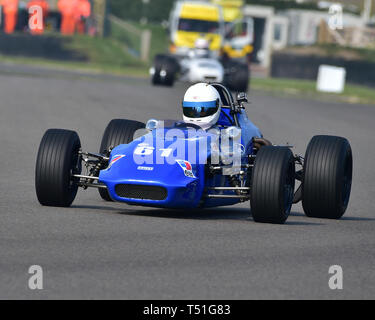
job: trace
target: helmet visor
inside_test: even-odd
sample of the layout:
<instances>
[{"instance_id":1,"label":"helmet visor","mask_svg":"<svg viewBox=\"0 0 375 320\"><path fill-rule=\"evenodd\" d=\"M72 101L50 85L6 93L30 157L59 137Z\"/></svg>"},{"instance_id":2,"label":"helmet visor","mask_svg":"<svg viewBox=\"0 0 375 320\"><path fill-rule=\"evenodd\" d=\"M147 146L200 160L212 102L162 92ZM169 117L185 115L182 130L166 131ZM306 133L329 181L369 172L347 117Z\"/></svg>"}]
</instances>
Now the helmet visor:
<instances>
[{"instance_id":1,"label":"helmet visor","mask_svg":"<svg viewBox=\"0 0 375 320\"><path fill-rule=\"evenodd\" d=\"M185 117L192 118L200 118L207 117L213 115L218 111L219 107L219 102L217 99L216 101L202 102L190 102L184 101L183 104L183 113Z\"/></svg>"}]
</instances>

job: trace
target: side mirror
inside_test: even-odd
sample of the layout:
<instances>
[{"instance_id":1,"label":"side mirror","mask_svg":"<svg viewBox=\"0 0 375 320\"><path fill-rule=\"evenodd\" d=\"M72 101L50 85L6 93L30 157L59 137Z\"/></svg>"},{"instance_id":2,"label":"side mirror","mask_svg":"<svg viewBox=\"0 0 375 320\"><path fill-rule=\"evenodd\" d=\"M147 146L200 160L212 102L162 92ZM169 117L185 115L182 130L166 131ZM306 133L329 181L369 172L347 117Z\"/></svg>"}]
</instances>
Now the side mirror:
<instances>
[{"instance_id":1,"label":"side mirror","mask_svg":"<svg viewBox=\"0 0 375 320\"><path fill-rule=\"evenodd\" d=\"M241 92L237 94L237 101L239 105L240 105L244 103L248 103L248 97L246 92Z\"/></svg>"}]
</instances>

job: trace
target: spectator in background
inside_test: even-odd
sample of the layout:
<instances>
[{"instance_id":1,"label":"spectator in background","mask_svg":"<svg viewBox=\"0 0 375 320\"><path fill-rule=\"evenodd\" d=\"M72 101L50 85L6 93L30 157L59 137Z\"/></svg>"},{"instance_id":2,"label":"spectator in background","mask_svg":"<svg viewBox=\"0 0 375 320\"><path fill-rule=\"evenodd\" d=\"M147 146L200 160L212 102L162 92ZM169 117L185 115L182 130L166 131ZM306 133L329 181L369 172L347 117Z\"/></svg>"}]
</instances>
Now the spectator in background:
<instances>
[{"instance_id":1,"label":"spectator in background","mask_svg":"<svg viewBox=\"0 0 375 320\"><path fill-rule=\"evenodd\" d=\"M27 9L28 9L34 6L38 6L42 8L43 19L42 24L42 28L40 29L34 29L30 28L30 33L34 35L41 34L43 34L44 30L44 26L45 20L48 15L49 7L48 2L45 0L30 0L27 5ZM31 14L30 12L30 18L34 13L33 11Z\"/></svg>"},{"instance_id":2,"label":"spectator in background","mask_svg":"<svg viewBox=\"0 0 375 320\"><path fill-rule=\"evenodd\" d=\"M0 6L1 4L3 8L4 18L4 32L10 34L14 32L16 27L17 22L18 8L18 0L0 0Z\"/></svg>"},{"instance_id":3,"label":"spectator in background","mask_svg":"<svg viewBox=\"0 0 375 320\"><path fill-rule=\"evenodd\" d=\"M59 0L58 3L58 10L60 11L62 19L61 26L61 33L65 35L71 35L75 33L76 25L76 11L78 7L78 0Z\"/></svg>"},{"instance_id":4,"label":"spectator in background","mask_svg":"<svg viewBox=\"0 0 375 320\"><path fill-rule=\"evenodd\" d=\"M89 17L90 17L91 13L91 5L89 1L90 0L78 0L78 7L76 11L77 15L76 16L77 22L76 20L77 32L83 35L86 31L86 22Z\"/></svg>"}]
</instances>

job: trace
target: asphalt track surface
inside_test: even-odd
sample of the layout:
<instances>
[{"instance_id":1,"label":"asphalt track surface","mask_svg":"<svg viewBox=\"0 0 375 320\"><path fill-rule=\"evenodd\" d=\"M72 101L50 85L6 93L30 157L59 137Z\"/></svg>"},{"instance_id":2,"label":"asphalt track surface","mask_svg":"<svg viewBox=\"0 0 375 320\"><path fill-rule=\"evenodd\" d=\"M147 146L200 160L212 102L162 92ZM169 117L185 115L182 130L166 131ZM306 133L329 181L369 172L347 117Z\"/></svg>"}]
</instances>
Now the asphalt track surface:
<instances>
[{"instance_id":1,"label":"asphalt track surface","mask_svg":"<svg viewBox=\"0 0 375 320\"><path fill-rule=\"evenodd\" d=\"M339 221L311 219L304 216L301 206L294 206L286 225L255 224L251 217L248 203L231 207L197 211L172 211L129 206L101 201L96 190L80 191L71 209L41 207L37 201L34 189L34 168L38 145L45 130L49 128L62 128L78 130L84 150L96 152L105 127L112 118L126 118L144 121L150 118L168 119L181 117L180 104L186 85L180 84L173 89L151 87L146 80L96 76L86 77L77 74L23 71L18 68L15 73L7 68L0 77L0 298L5 299L74 299L78 298L159 299L358 299L375 297L375 192L374 147L375 125L375 106L345 104L276 97L258 92L251 93L252 102L247 109L249 116L260 127L267 138L278 144L290 143L295 146L295 152L303 154L311 137L316 134L329 134L346 136L352 144L355 168L351 201L345 217ZM39 291L28 290L28 268L34 264L42 266L44 273L44 289ZM344 273L344 290L332 291L328 286L330 265L341 265Z\"/></svg>"}]
</instances>

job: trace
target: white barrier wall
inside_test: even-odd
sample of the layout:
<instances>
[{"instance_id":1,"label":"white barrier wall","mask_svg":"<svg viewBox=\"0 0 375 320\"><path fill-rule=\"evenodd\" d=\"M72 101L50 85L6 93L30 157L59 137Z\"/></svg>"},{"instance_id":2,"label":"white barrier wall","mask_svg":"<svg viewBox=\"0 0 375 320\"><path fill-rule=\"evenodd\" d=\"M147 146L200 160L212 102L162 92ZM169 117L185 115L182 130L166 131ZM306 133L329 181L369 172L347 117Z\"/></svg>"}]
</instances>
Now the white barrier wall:
<instances>
[{"instance_id":1,"label":"white barrier wall","mask_svg":"<svg viewBox=\"0 0 375 320\"><path fill-rule=\"evenodd\" d=\"M317 90L323 92L337 93L341 93L344 91L345 87L346 76L346 72L345 68L326 65L321 65L319 68L317 83Z\"/></svg>"}]
</instances>

